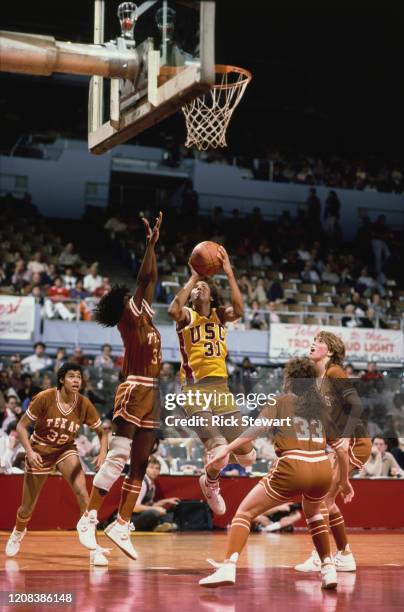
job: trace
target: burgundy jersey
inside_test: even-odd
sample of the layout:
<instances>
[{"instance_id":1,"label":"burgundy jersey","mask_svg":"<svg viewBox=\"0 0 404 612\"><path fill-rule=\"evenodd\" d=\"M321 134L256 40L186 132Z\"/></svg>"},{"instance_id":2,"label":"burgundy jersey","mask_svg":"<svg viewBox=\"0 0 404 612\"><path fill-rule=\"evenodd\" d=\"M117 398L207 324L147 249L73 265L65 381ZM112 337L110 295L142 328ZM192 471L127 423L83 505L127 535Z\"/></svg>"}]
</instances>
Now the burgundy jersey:
<instances>
[{"instance_id":1,"label":"burgundy jersey","mask_svg":"<svg viewBox=\"0 0 404 612\"><path fill-rule=\"evenodd\" d=\"M80 428L84 423L92 429L97 429L102 424L96 409L89 399L80 394L76 394L71 406L67 408L62 402L59 389L51 388L37 394L30 403L26 413L29 418L35 423L31 441L41 448L35 449L45 455L62 449L66 445L72 444Z\"/></svg>"},{"instance_id":2,"label":"burgundy jersey","mask_svg":"<svg viewBox=\"0 0 404 612\"><path fill-rule=\"evenodd\" d=\"M131 375L142 376L156 379L159 375L162 360L161 353L161 341L160 334L152 321L154 313L147 301L143 299L141 311L137 307L132 296L125 307L121 318L118 324L118 329L121 335L125 348L124 361L122 369L125 379Z\"/></svg>"}]
</instances>

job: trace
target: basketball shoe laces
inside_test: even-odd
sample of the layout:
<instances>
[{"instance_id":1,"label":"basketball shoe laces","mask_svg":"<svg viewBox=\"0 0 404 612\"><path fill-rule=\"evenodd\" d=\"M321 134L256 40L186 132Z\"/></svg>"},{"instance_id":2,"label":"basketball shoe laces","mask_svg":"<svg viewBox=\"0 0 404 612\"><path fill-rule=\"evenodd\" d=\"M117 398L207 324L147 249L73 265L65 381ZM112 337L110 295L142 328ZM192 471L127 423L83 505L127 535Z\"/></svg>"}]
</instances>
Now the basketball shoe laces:
<instances>
[{"instance_id":1,"label":"basketball shoe laces","mask_svg":"<svg viewBox=\"0 0 404 612\"><path fill-rule=\"evenodd\" d=\"M135 527L133 523L129 522L131 523L127 523L128 533L125 532L122 536L122 539L127 540L125 539L129 539L129 533L135 531Z\"/></svg>"}]
</instances>

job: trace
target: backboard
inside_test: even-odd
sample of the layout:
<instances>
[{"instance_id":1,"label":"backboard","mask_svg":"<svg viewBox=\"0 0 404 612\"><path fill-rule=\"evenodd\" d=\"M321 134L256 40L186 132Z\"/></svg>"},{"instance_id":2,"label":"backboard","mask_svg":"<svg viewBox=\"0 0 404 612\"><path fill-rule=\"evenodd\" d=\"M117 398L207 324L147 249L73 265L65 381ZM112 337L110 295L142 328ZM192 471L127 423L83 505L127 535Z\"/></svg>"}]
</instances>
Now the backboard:
<instances>
[{"instance_id":1,"label":"backboard","mask_svg":"<svg viewBox=\"0 0 404 612\"><path fill-rule=\"evenodd\" d=\"M182 106L208 91L215 82L215 51L214 46L215 4L213 0L150 0L136 6L126 1L120 5L116 22L117 40L111 42L120 50L130 50L136 58L136 74L134 80L93 77L90 84L88 145L91 153L100 154L126 141L179 110ZM94 43L103 44L103 0L95 0Z\"/></svg>"}]
</instances>

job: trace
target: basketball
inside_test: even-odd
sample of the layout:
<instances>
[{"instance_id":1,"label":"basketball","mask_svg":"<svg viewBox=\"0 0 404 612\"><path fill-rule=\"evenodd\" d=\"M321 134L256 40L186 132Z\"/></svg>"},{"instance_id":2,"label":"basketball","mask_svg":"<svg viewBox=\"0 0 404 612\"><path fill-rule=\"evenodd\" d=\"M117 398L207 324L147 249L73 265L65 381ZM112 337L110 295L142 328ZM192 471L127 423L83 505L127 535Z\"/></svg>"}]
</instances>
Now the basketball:
<instances>
[{"instance_id":1,"label":"basketball","mask_svg":"<svg viewBox=\"0 0 404 612\"><path fill-rule=\"evenodd\" d=\"M212 276L218 273L222 268L222 263L218 257L218 250L219 246L217 243L210 241L205 241L196 245L193 250L190 257L190 263L199 275L204 276Z\"/></svg>"}]
</instances>

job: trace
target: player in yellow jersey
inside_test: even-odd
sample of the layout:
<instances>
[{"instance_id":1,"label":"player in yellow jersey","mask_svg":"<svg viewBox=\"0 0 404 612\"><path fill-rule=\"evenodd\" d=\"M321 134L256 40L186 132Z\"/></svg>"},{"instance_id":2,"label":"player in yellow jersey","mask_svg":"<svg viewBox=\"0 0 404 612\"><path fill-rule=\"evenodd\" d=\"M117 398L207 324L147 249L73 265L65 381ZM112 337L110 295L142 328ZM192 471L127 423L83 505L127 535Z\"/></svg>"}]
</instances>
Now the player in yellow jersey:
<instances>
[{"instance_id":1,"label":"player in yellow jersey","mask_svg":"<svg viewBox=\"0 0 404 612\"><path fill-rule=\"evenodd\" d=\"M169 314L176 322L182 362L181 369L181 378L184 391L192 391L192 399L185 409L187 416L202 416L205 424L194 428L205 447L207 453L237 437L242 429L237 424L231 427L222 428L214 424L215 417L233 415L238 416L239 410L228 387L226 361L227 352L225 323L234 321L242 316L244 309L243 299L235 278L227 252L220 246L218 254L229 282L231 294L231 306L219 306L215 293L208 284L191 266L191 277L173 300L169 308ZM201 488L210 507L214 513L221 515L226 512L226 505L220 493L219 480L220 468L210 467L200 479ZM255 460L256 454L250 440L236 450L235 461L244 466L251 465ZM227 458L220 467L226 466ZM236 418L234 422L239 423L240 419ZM185 305L190 301L190 306Z\"/></svg>"}]
</instances>

